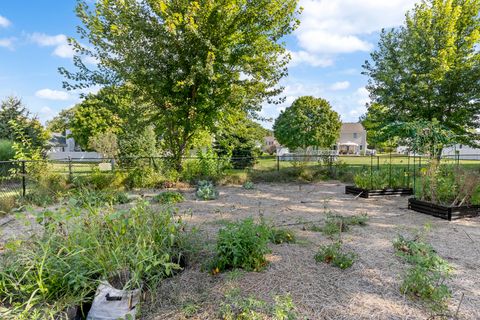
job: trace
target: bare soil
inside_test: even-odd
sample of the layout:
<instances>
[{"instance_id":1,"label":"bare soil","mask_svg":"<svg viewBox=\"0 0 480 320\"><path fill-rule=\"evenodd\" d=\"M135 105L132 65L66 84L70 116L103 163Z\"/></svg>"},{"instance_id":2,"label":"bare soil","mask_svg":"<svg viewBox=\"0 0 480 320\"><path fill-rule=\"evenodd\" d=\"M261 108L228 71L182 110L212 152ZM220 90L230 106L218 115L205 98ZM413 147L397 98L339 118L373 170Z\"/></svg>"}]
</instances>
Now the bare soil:
<instances>
[{"instance_id":1,"label":"bare soil","mask_svg":"<svg viewBox=\"0 0 480 320\"><path fill-rule=\"evenodd\" d=\"M220 197L213 201L196 201L193 189L183 189L187 201L178 204L178 212L190 228L198 227L201 245L207 244L180 274L163 281L155 301L143 304L141 318L150 320L171 319L219 319L219 310L226 295L235 288L245 297L251 296L271 303L274 296L290 294L299 313L305 319L441 319L433 316L425 305L402 295L399 290L403 274L409 266L395 254L391 241L399 234L410 236L427 224L432 228L426 239L435 248L436 252L453 266L454 274L447 284L451 288L453 296L449 303L450 312L455 313L463 294L463 300L460 306L459 319L480 319L480 218L465 219L451 222L407 210L407 197L391 197L372 199L355 198L344 194L344 184L332 182L313 184L258 184L254 190L246 190L239 186L219 187ZM214 276L201 269L211 256L217 232L225 222L251 217L258 219L262 217L278 226L284 226L294 231L299 241L293 244L271 245L272 252L268 257L269 265L263 272L227 272ZM320 245L328 244L333 241L321 233L306 230L305 226L311 222L320 227L329 211L345 216L367 213L370 218L367 227L355 226L341 236L345 248L356 253L357 259L352 267L346 270L341 270L328 264L315 262L314 256ZM0 218L0 251L2 242L22 234L27 235L35 230L17 221L12 221L2 224L12 217ZM148 192L143 192L142 196L149 197Z\"/></svg>"}]
</instances>

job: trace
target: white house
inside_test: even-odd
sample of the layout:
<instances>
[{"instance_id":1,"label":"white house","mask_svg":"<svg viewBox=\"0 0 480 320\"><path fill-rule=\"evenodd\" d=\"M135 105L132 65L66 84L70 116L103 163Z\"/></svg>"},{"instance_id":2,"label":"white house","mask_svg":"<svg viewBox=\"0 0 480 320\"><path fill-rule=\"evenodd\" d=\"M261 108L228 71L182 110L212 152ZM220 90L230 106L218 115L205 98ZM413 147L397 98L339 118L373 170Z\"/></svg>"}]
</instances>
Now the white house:
<instances>
[{"instance_id":1,"label":"white house","mask_svg":"<svg viewBox=\"0 0 480 320\"><path fill-rule=\"evenodd\" d=\"M457 144L457 145L443 149L442 156L446 157L450 157L454 159L457 158L461 160L480 160L480 149L468 146L467 145Z\"/></svg>"},{"instance_id":2,"label":"white house","mask_svg":"<svg viewBox=\"0 0 480 320\"><path fill-rule=\"evenodd\" d=\"M66 129L65 135L60 133L52 133L52 137L49 141L49 149L47 152L47 157L51 160L65 160L69 159L79 161L85 160L86 161L94 161L99 160L103 157L99 153L95 152L88 152L82 151L80 147L75 142L74 138L70 137L71 131Z\"/></svg>"},{"instance_id":3,"label":"white house","mask_svg":"<svg viewBox=\"0 0 480 320\"><path fill-rule=\"evenodd\" d=\"M366 153L367 149L367 132L361 123L343 123L341 129L340 136L336 144L332 147L335 154L346 155L362 155ZM286 157L291 154L288 148L277 146L277 155L281 156ZM325 150L319 153L325 153Z\"/></svg>"},{"instance_id":4,"label":"white house","mask_svg":"<svg viewBox=\"0 0 480 320\"><path fill-rule=\"evenodd\" d=\"M343 154L358 155L365 154L367 149L367 132L361 123L343 123L341 129L340 137L334 149L337 150L338 154Z\"/></svg>"}]
</instances>

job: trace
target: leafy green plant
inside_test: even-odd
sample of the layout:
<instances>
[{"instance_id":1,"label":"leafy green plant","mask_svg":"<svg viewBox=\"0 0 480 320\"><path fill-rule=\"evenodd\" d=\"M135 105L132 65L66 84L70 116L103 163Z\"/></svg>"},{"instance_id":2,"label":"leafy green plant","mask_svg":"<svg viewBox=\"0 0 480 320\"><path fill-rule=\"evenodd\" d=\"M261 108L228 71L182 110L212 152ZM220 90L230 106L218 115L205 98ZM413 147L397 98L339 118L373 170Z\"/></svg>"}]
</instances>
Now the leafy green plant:
<instances>
[{"instance_id":1,"label":"leafy green plant","mask_svg":"<svg viewBox=\"0 0 480 320\"><path fill-rule=\"evenodd\" d=\"M410 181L414 181L409 178L410 173L404 169L400 168L395 168L389 169L384 168L378 169L366 170L359 172L354 175L354 182L356 187L363 189L380 190L388 188L396 189L409 187Z\"/></svg>"},{"instance_id":2,"label":"leafy green plant","mask_svg":"<svg viewBox=\"0 0 480 320\"><path fill-rule=\"evenodd\" d=\"M270 251L267 246L270 235L264 225L254 223L252 217L244 220L228 224L219 231L216 246L216 255L211 264L212 273L217 273L228 269L241 268L250 271L260 271L268 264L264 255Z\"/></svg>"},{"instance_id":3,"label":"leafy green plant","mask_svg":"<svg viewBox=\"0 0 480 320\"><path fill-rule=\"evenodd\" d=\"M243 188L246 190L251 190L255 189L255 184L251 181L247 181L243 184Z\"/></svg>"},{"instance_id":4,"label":"leafy green plant","mask_svg":"<svg viewBox=\"0 0 480 320\"><path fill-rule=\"evenodd\" d=\"M294 320L299 317L298 313L290 295L278 296L274 296L274 303L270 304L262 300L256 298L252 296L248 297L243 297L237 289L229 291L226 295L225 300L221 305L221 318L227 320L259 320L263 319L286 320Z\"/></svg>"},{"instance_id":5,"label":"leafy green plant","mask_svg":"<svg viewBox=\"0 0 480 320\"><path fill-rule=\"evenodd\" d=\"M196 195L199 199L204 200L204 201L217 199L219 194L214 185L213 182L203 180L198 182L197 186Z\"/></svg>"},{"instance_id":6,"label":"leafy green plant","mask_svg":"<svg viewBox=\"0 0 480 320\"><path fill-rule=\"evenodd\" d=\"M173 204L178 203L184 201L184 197L181 193L173 191L167 191L159 194L154 197L154 201L158 202L162 204Z\"/></svg>"},{"instance_id":7,"label":"leafy green plant","mask_svg":"<svg viewBox=\"0 0 480 320\"><path fill-rule=\"evenodd\" d=\"M19 318L28 316L32 311L47 307L57 314L69 306L77 305L90 299L100 280L109 280L121 274L129 274L121 289L141 288L146 289L154 288L164 278L181 267L174 261L179 261L183 253L183 223L175 217L170 209L154 210L145 203L139 203L129 211L82 210L72 207L54 211L46 211L39 214L36 219L44 226L44 232L25 241L9 243L5 247L5 252L0 258L0 303L9 307L10 312Z\"/></svg>"},{"instance_id":8,"label":"leafy green plant","mask_svg":"<svg viewBox=\"0 0 480 320\"><path fill-rule=\"evenodd\" d=\"M149 166L143 167L136 167L132 170L129 171L125 179L125 186L130 189L137 188L157 188L162 187L162 185L165 180L165 178L162 173Z\"/></svg>"},{"instance_id":9,"label":"leafy green plant","mask_svg":"<svg viewBox=\"0 0 480 320\"><path fill-rule=\"evenodd\" d=\"M355 254L351 252L343 252L342 247L340 241L332 244L328 245L321 246L314 258L318 262L331 263L341 269L346 269L352 266L354 262L355 258Z\"/></svg>"},{"instance_id":10,"label":"leafy green plant","mask_svg":"<svg viewBox=\"0 0 480 320\"><path fill-rule=\"evenodd\" d=\"M81 207L88 208L94 208L103 206L107 205L124 204L129 202L128 194L122 191L108 190L93 190L86 188L80 188L82 189L77 189L72 192L71 197L75 202L75 204Z\"/></svg>"},{"instance_id":11,"label":"leafy green plant","mask_svg":"<svg viewBox=\"0 0 480 320\"><path fill-rule=\"evenodd\" d=\"M294 243L296 240L295 234L290 230L284 229L270 228L270 241L275 244L290 243Z\"/></svg>"},{"instance_id":12,"label":"leafy green plant","mask_svg":"<svg viewBox=\"0 0 480 320\"><path fill-rule=\"evenodd\" d=\"M419 237L409 241L400 235L393 241L393 245L398 255L402 257L412 265L407 271L400 288L401 292L415 298L419 298L427 302L434 312L445 311L447 307L446 303L451 296L451 291L445 283L450 277L452 269L448 263L437 254L430 244L421 241Z\"/></svg>"},{"instance_id":13,"label":"leafy green plant","mask_svg":"<svg viewBox=\"0 0 480 320\"><path fill-rule=\"evenodd\" d=\"M182 180L192 182L192 183L199 180L210 180L217 181L224 176L226 171L230 166L228 158L224 157L219 157L212 148L208 148L204 151L200 150L197 153L197 158L186 162L181 174Z\"/></svg>"}]
</instances>

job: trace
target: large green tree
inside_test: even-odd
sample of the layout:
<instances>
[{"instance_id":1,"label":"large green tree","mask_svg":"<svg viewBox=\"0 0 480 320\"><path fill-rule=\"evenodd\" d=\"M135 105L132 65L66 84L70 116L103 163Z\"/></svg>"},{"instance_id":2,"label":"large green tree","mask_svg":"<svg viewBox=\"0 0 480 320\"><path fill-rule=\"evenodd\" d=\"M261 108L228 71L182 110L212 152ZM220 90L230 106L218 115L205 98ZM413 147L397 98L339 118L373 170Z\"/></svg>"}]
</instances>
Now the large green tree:
<instances>
[{"instance_id":1,"label":"large green tree","mask_svg":"<svg viewBox=\"0 0 480 320\"><path fill-rule=\"evenodd\" d=\"M197 0L109 0L97 1L92 9L85 1L79 0L76 11L84 26L79 28L81 36L89 41L91 46L87 47L71 40L79 54L96 58L99 67L91 71L79 56L74 59L79 72L71 73L61 67L60 71L69 80L64 87L71 89L94 85L129 85L135 95L152 107L151 121L163 129L162 138L163 147L175 160L177 168L181 169L181 159L196 133L205 129L213 131L231 111L242 110L249 113L255 113L260 110L262 101L273 101L282 89L278 84L280 79L287 74L287 65L290 59L281 38L292 32L299 22L296 18L298 0Z\"/></svg>"},{"instance_id":2,"label":"large green tree","mask_svg":"<svg viewBox=\"0 0 480 320\"><path fill-rule=\"evenodd\" d=\"M371 61L367 61L364 66L364 73L370 77L368 87L372 101L368 108L367 118L375 119L377 128L389 128L394 131L395 124L403 126L407 123L420 121L430 122L436 119L448 130L454 132L456 142L475 145L479 137L476 130L480 125L480 54L478 48L480 37L480 0L426 0L417 4L413 10L407 14L405 24L399 28L382 32L378 49L371 54ZM407 130L396 130L397 133L410 134L415 131Z\"/></svg>"},{"instance_id":3,"label":"large green tree","mask_svg":"<svg viewBox=\"0 0 480 320\"><path fill-rule=\"evenodd\" d=\"M308 96L304 96L295 100L292 105L280 113L273 126L274 134L279 143L293 150L300 148L305 149L308 147L329 148L334 145L340 135L341 123L339 114L332 109L330 103L324 99Z\"/></svg>"},{"instance_id":4,"label":"large green tree","mask_svg":"<svg viewBox=\"0 0 480 320\"><path fill-rule=\"evenodd\" d=\"M46 143L48 139L48 134L36 116L31 114L19 98L11 96L1 101L0 106L0 139L8 140L20 143L22 139L19 136L23 136L29 139L33 148L36 148L42 150L46 147Z\"/></svg>"}]
</instances>

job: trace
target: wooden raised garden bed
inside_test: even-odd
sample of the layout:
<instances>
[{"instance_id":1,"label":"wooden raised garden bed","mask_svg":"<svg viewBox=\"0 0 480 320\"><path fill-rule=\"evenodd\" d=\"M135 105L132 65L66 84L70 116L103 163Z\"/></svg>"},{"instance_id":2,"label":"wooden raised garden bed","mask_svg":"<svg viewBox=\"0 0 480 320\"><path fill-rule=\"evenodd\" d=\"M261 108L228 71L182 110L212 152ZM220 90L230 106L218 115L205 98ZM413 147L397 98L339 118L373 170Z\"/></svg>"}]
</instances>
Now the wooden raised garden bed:
<instances>
[{"instance_id":1,"label":"wooden raised garden bed","mask_svg":"<svg viewBox=\"0 0 480 320\"><path fill-rule=\"evenodd\" d=\"M476 205L464 206L458 206L454 207L435 204L430 202L419 200L415 198L410 198L408 208L415 211L427 214L444 219L451 221L452 220L468 217L477 217L480 213L480 206Z\"/></svg>"},{"instance_id":2,"label":"wooden raised garden bed","mask_svg":"<svg viewBox=\"0 0 480 320\"><path fill-rule=\"evenodd\" d=\"M413 194L413 189L411 188L382 189L378 190L374 190L358 188L354 186L346 186L345 191L346 194L351 194L359 196L363 198L377 197L386 196L407 196Z\"/></svg>"}]
</instances>

